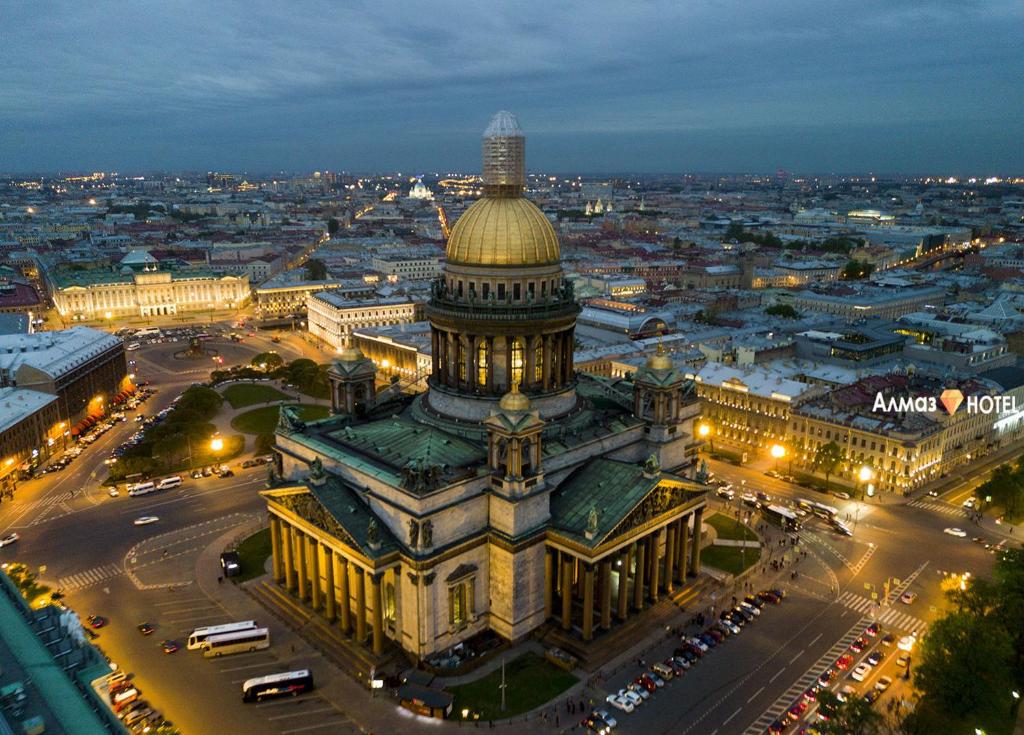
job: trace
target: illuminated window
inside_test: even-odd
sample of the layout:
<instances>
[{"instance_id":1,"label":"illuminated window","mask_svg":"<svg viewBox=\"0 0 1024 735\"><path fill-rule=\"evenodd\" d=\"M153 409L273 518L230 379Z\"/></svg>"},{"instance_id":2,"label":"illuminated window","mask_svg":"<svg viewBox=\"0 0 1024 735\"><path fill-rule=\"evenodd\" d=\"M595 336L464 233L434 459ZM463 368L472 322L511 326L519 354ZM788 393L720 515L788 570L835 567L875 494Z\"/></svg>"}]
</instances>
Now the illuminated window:
<instances>
[{"instance_id":1,"label":"illuminated window","mask_svg":"<svg viewBox=\"0 0 1024 735\"><path fill-rule=\"evenodd\" d=\"M511 382L522 386L523 378L523 370L524 352L522 343L517 339L513 339L511 343L511 361L512 369Z\"/></svg>"},{"instance_id":2,"label":"illuminated window","mask_svg":"<svg viewBox=\"0 0 1024 735\"><path fill-rule=\"evenodd\" d=\"M449 613L450 627L455 628L461 628L469 623L474 612L475 606L474 593L475 581L472 577L449 587L448 591Z\"/></svg>"},{"instance_id":3,"label":"illuminated window","mask_svg":"<svg viewBox=\"0 0 1024 735\"><path fill-rule=\"evenodd\" d=\"M540 341L535 349L534 364L534 377L533 375L534 382L541 382L543 379L543 357L544 353L543 348L543 343Z\"/></svg>"},{"instance_id":4,"label":"illuminated window","mask_svg":"<svg viewBox=\"0 0 1024 735\"><path fill-rule=\"evenodd\" d=\"M487 385L488 362L487 343L482 340L477 351L477 377L478 385L483 386Z\"/></svg>"},{"instance_id":5,"label":"illuminated window","mask_svg":"<svg viewBox=\"0 0 1024 735\"><path fill-rule=\"evenodd\" d=\"M466 369L465 348L464 344L461 340L457 340L455 347L458 378L461 381L467 381Z\"/></svg>"}]
</instances>

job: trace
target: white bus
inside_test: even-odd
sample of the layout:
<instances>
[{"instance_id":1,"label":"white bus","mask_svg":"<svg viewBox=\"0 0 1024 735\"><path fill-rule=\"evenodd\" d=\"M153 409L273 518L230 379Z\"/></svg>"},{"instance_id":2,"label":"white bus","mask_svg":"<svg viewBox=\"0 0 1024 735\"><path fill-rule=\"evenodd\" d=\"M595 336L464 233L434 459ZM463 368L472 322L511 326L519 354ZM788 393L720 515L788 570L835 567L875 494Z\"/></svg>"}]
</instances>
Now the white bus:
<instances>
[{"instance_id":1,"label":"white bus","mask_svg":"<svg viewBox=\"0 0 1024 735\"><path fill-rule=\"evenodd\" d=\"M803 498L797 498L798 507L813 513L813 514L830 521L838 514L838 509L832 506Z\"/></svg>"},{"instance_id":2,"label":"white bus","mask_svg":"<svg viewBox=\"0 0 1024 735\"><path fill-rule=\"evenodd\" d=\"M143 337L154 336L159 337L161 333L160 329L156 327L150 327L137 330L134 335L136 338Z\"/></svg>"},{"instance_id":3,"label":"white bus","mask_svg":"<svg viewBox=\"0 0 1024 735\"><path fill-rule=\"evenodd\" d=\"M270 648L270 637L268 628L256 628L251 630L210 636L202 643L203 657L218 657L235 653L250 652Z\"/></svg>"},{"instance_id":4,"label":"white bus","mask_svg":"<svg viewBox=\"0 0 1024 735\"><path fill-rule=\"evenodd\" d=\"M172 476L174 477L165 478L160 481L157 487L160 490L169 489L180 486L182 483L182 476Z\"/></svg>"},{"instance_id":5,"label":"white bus","mask_svg":"<svg viewBox=\"0 0 1024 735\"><path fill-rule=\"evenodd\" d=\"M188 650L195 650L201 648L202 644L211 636L250 630L256 629L259 626L255 620L237 622L197 628L188 636L187 647Z\"/></svg>"},{"instance_id":6,"label":"white bus","mask_svg":"<svg viewBox=\"0 0 1024 735\"><path fill-rule=\"evenodd\" d=\"M258 702L264 699L282 696L296 696L313 689L313 677L311 671L307 669L268 675L247 680L242 686L243 702Z\"/></svg>"}]
</instances>

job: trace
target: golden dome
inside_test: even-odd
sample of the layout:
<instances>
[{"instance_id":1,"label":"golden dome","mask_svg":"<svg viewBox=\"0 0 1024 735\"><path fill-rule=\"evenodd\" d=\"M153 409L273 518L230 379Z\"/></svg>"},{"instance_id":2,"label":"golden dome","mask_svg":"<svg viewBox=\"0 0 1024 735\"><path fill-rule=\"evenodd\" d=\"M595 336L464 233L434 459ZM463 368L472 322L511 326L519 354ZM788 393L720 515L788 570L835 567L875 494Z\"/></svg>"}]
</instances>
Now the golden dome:
<instances>
[{"instance_id":1,"label":"golden dome","mask_svg":"<svg viewBox=\"0 0 1024 735\"><path fill-rule=\"evenodd\" d=\"M364 359L363 353L355 346L351 344L348 344L339 351L338 360L342 362L354 362Z\"/></svg>"},{"instance_id":2,"label":"golden dome","mask_svg":"<svg viewBox=\"0 0 1024 735\"><path fill-rule=\"evenodd\" d=\"M452 228L446 251L448 262L454 264L492 266L526 266L556 264L560 262L559 244L551 223L533 203L522 197L498 198L485 197L477 201L466 210Z\"/></svg>"},{"instance_id":3,"label":"golden dome","mask_svg":"<svg viewBox=\"0 0 1024 735\"><path fill-rule=\"evenodd\" d=\"M509 411L526 412L530 407L530 402L527 396L518 390L518 383L513 383L511 390L502 397L499 403L500 410Z\"/></svg>"}]
</instances>

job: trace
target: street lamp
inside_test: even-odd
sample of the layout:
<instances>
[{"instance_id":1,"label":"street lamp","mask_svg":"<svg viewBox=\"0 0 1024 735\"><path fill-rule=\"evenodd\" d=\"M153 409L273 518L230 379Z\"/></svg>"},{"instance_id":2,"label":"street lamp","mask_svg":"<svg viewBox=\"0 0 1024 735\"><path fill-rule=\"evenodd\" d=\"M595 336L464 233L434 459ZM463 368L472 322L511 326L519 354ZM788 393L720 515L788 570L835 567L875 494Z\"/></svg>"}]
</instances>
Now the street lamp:
<instances>
[{"instance_id":1,"label":"street lamp","mask_svg":"<svg viewBox=\"0 0 1024 735\"><path fill-rule=\"evenodd\" d=\"M870 487L869 483L874 478L874 473L870 466L864 465L859 468L858 477L861 488L861 499L864 500L865 487Z\"/></svg>"},{"instance_id":2,"label":"street lamp","mask_svg":"<svg viewBox=\"0 0 1024 735\"><path fill-rule=\"evenodd\" d=\"M218 437L214 437L210 443L210 447L213 452L220 452L223 448L224 444L222 438Z\"/></svg>"},{"instance_id":3,"label":"street lamp","mask_svg":"<svg viewBox=\"0 0 1024 735\"><path fill-rule=\"evenodd\" d=\"M712 435L712 429L709 423L701 423L698 427L698 435L703 439L709 442L710 453L714 455L714 447Z\"/></svg>"},{"instance_id":4,"label":"street lamp","mask_svg":"<svg viewBox=\"0 0 1024 735\"><path fill-rule=\"evenodd\" d=\"M776 474L778 471L778 466L779 460L786 455L786 451L784 447L777 443L773 444L770 450L771 455L775 460L775 468Z\"/></svg>"}]
</instances>

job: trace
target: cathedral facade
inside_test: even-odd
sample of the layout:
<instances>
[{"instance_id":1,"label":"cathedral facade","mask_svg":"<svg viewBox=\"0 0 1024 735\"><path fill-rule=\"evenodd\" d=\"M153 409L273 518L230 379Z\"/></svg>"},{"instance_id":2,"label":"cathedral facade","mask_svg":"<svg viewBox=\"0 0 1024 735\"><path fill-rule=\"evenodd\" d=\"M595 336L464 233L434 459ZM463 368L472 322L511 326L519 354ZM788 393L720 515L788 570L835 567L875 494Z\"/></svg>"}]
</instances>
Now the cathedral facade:
<instances>
[{"instance_id":1,"label":"cathedral facade","mask_svg":"<svg viewBox=\"0 0 1024 735\"><path fill-rule=\"evenodd\" d=\"M488 630L517 641L547 622L588 640L681 586L699 571L699 537L706 499L705 486L688 479L697 445L692 432L697 403L690 384L661 350L627 381L579 375L573 368L574 327L580 309L562 269L558 238L546 216L525 197L525 139L511 113L496 114L483 137L483 197L470 206L451 229L444 272L434 285L427 311L432 333L432 373L426 394L402 396L394 385L378 391L375 365L352 346L342 350L331 370L333 416L305 424L284 408L275 438L275 487L264 492L270 518L274 580L374 653L381 654L389 639L418 661Z\"/></svg>"}]
</instances>

